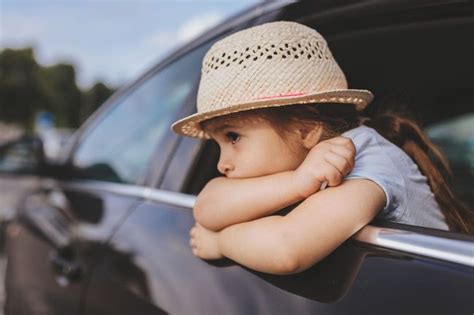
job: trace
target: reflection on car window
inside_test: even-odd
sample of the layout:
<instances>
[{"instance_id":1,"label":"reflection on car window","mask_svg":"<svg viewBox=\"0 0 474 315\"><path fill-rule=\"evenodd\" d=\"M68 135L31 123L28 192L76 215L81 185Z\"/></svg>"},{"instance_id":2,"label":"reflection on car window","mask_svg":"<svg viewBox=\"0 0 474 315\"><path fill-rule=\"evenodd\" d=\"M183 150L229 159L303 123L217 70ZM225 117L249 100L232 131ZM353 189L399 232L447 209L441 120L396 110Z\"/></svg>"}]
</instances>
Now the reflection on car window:
<instances>
[{"instance_id":1,"label":"reflection on car window","mask_svg":"<svg viewBox=\"0 0 474 315\"><path fill-rule=\"evenodd\" d=\"M459 117L437 123L426 128L427 133L434 143L442 149L448 160L452 169L454 177L452 184L452 188L466 205L471 208L474 208L474 195L471 188L474 187L474 113L469 113Z\"/></svg>"},{"instance_id":2,"label":"reflection on car window","mask_svg":"<svg viewBox=\"0 0 474 315\"><path fill-rule=\"evenodd\" d=\"M78 177L118 182L134 183L142 174L156 146L169 130L169 126L184 100L193 89L199 78L202 58L209 47L205 45L163 69L140 85L132 92L124 97L105 114L103 120L85 136L73 158L73 165L79 170Z\"/></svg>"}]
</instances>

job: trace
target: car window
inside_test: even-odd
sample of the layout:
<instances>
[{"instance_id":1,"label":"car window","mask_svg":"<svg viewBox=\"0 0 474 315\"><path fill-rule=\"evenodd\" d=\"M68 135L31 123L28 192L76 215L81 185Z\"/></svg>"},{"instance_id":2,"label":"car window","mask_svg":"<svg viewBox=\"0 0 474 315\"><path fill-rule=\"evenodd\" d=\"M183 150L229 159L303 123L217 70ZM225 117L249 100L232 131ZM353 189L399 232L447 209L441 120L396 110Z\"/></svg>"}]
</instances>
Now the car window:
<instances>
[{"instance_id":1,"label":"car window","mask_svg":"<svg viewBox=\"0 0 474 315\"><path fill-rule=\"evenodd\" d=\"M472 60L472 46L464 40L472 30L472 20L460 19L447 19L445 23L427 18L428 21L418 23L413 16L413 21L393 21L386 27L382 17L378 17L376 22L381 26L372 25L368 27L356 18L352 21L358 28L342 30L330 25L342 25L335 16L333 21L309 17L302 19L300 15L299 21L322 32L327 39L332 52L346 75L351 88L370 89L375 95L374 102L366 109L367 114L388 110L413 113L415 117L447 155L453 167L455 180L454 189L465 203L472 206L472 160L473 152L472 91L471 87L473 68L465 66ZM212 142L202 143L201 155L196 158L196 164L190 173L182 192L197 194L209 180L218 175L216 168L219 151ZM446 40L445 45L439 45L439 37ZM470 132L459 130L471 126ZM439 60L451 60L440 64Z\"/></svg>"},{"instance_id":2,"label":"car window","mask_svg":"<svg viewBox=\"0 0 474 315\"><path fill-rule=\"evenodd\" d=\"M72 158L72 164L77 171L76 176L83 178L128 183L135 183L142 175L152 154L160 142L169 131L169 125L173 121L183 102L193 89L200 74L201 60L208 47L201 47L167 66L141 84L121 99L106 112L103 119L86 134Z\"/></svg>"},{"instance_id":3,"label":"car window","mask_svg":"<svg viewBox=\"0 0 474 315\"><path fill-rule=\"evenodd\" d=\"M452 189L467 207L474 210L474 195L471 188L474 187L474 113L467 113L467 114L433 124L426 128L428 135L434 143L438 145L444 153L450 165L453 174Z\"/></svg>"}]
</instances>

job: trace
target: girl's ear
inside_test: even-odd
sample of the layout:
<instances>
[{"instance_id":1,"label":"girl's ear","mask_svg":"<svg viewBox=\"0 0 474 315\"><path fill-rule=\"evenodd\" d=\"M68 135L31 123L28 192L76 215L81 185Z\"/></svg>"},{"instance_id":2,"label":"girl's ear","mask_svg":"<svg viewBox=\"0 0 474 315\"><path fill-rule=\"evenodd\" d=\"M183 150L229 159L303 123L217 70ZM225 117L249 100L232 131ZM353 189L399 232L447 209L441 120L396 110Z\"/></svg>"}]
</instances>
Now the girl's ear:
<instances>
[{"instance_id":1,"label":"girl's ear","mask_svg":"<svg viewBox=\"0 0 474 315\"><path fill-rule=\"evenodd\" d=\"M311 126L306 126L302 128L299 129L299 131L301 138L304 147L309 150L315 146L318 143L322 133L323 129L323 125L322 124L318 124L310 127Z\"/></svg>"}]
</instances>

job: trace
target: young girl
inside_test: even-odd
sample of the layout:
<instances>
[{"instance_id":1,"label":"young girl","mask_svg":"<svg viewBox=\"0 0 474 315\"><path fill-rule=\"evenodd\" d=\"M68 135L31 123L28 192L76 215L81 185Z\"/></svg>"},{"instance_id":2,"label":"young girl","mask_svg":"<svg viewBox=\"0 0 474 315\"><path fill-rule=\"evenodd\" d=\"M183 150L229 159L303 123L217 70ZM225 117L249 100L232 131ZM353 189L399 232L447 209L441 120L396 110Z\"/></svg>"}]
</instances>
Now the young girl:
<instances>
[{"instance_id":1,"label":"young girl","mask_svg":"<svg viewBox=\"0 0 474 315\"><path fill-rule=\"evenodd\" d=\"M315 30L296 22L280 21L263 24L235 33L215 43L204 57L197 102L198 112L173 124L172 129L182 135L215 140L221 149L218 170L225 176L212 179L198 195L193 213L197 222L190 232L190 244L194 254L204 259L216 259L226 257L255 270L275 274L289 274L305 270L329 254L352 235L375 218L447 230L472 233L474 229L473 214L456 201L446 183L445 175L450 173L445 159L415 123L390 113L369 119L359 113L374 98L369 91L348 89L344 74L334 59L324 38ZM300 201L291 212L284 216L271 214Z\"/></svg>"}]
</instances>

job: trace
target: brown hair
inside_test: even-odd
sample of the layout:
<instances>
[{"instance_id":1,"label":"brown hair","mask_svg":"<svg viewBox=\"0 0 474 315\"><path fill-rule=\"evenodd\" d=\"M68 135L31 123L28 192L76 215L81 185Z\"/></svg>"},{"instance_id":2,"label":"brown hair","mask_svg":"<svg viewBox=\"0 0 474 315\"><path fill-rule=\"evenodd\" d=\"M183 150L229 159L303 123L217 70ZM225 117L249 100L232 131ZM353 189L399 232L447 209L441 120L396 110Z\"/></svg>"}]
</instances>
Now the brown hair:
<instances>
[{"instance_id":1,"label":"brown hair","mask_svg":"<svg viewBox=\"0 0 474 315\"><path fill-rule=\"evenodd\" d=\"M421 172L425 177L446 219L446 223L451 231L470 234L474 234L474 212L462 204L455 196L449 187L449 183L453 176L447 160L439 149L428 137L415 120L393 112L384 112L370 117L362 116L353 105L345 104L305 104L288 106L256 109L252 110L270 123L284 140L287 134L297 125L302 126L313 126L317 123L323 123L322 141L339 135L346 131L362 124L373 128L384 137L402 149L418 166Z\"/></svg>"}]
</instances>

